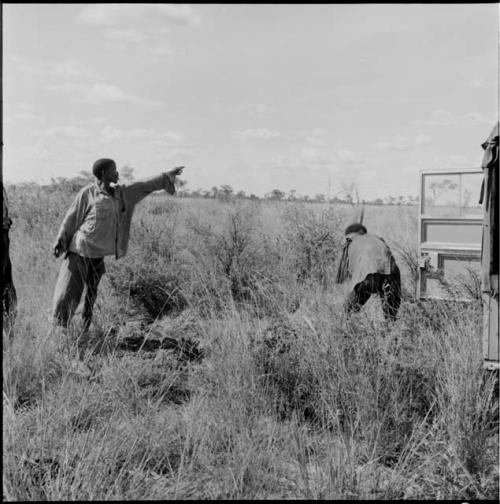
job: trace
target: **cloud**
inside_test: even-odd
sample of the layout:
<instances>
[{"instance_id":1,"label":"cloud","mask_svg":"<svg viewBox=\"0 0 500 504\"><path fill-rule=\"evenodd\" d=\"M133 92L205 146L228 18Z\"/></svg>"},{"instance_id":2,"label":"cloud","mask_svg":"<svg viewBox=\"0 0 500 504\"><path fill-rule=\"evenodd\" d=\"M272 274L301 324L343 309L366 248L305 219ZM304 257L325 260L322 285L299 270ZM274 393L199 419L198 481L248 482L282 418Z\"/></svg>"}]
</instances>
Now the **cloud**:
<instances>
[{"instance_id":1,"label":"cloud","mask_svg":"<svg viewBox=\"0 0 500 504\"><path fill-rule=\"evenodd\" d=\"M416 148L421 145L431 144L434 141L430 135L423 134L419 134L412 138L402 135L397 135L390 139L383 139L379 141L374 144L377 149L382 150L386 150L405 151L412 150Z\"/></svg>"},{"instance_id":2,"label":"cloud","mask_svg":"<svg viewBox=\"0 0 500 504\"><path fill-rule=\"evenodd\" d=\"M476 112L471 112L464 114L453 114L448 111L442 110L434 110L429 119L418 120L414 121L417 125L436 126L445 126L468 127L472 127L484 125L491 125L498 119L497 114L484 114Z\"/></svg>"},{"instance_id":3,"label":"cloud","mask_svg":"<svg viewBox=\"0 0 500 504\"><path fill-rule=\"evenodd\" d=\"M88 138L90 136L90 132L84 128L78 126L72 125L64 125L60 126L54 126L43 130L42 135L46 137L53 138L59 138L64 137L66 138L79 140Z\"/></svg>"},{"instance_id":4,"label":"cloud","mask_svg":"<svg viewBox=\"0 0 500 504\"><path fill-rule=\"evenodd\" d=\"M81 99L97 105L109 102L126 102L149 106L163 106L162 102L141 97L127 92L112 84L100 82L100 75L72 58L59 61L34 61L24 58L12 57L17 69L30 75L43 76L49 77L50 82L45 85L45 89L64 93L70 95L80 95ZM132 36L129 31L127 36Z\"/></svg>"},{"instance_id":5,"label":"cloud","mask_svg":"<svg viewBox=\"0 0 500 504\"><path fill-rule=\"evenodd\" d=\"M270 130L266 128L259 128L257 129L249 129L241 131L237 131L232 134L232 137L235 138L244 140L249 139L271 139L280 137L280 133L277 131Z\"/></svg>"},{"instance_id":6,"label":"cloud","mask_svg":"<svg viewBox=\"0 0 500 504\"><path fill-rule=\"evenodd\" d=\"M20 111L11 116L5 116L4 118L4 122L6 123L10 123L14 121L27 121L32 122L37 121L41 121L42 119L41 117L29 111Z\"/></svg>"},{"instance_id":7,"label":"cloud","mask_svg":"<svg viewBox=\"0 0 500 504\"><path fill-rule=\"evenodd\" d=\"M30 75L35 75L39 76L43 75L51 77L60 81L64 81L81 78L88 79L94 79L99 78L98 74L73 58L57 61L52 60L40 61L36 61L21 57L16 56L12 56L11 59L16 66L17 70Z\"/></svg>"},{"instance_id":8,"label":"cloud","mask_svg":"<svg viewBox=\"0 0 500 504\"><path fill-rule=\"evenodd\" d=\"M262 117L270 113L273 109L268 105L261 103L242 103L230 105L222 104L220 102L212 103L212 106L215 110L233 114L240 115L244 114L250 117Z\"/></svg>"},{"instance_id":9,"label":"cloud","mask_svg":"<svg viewBox=\"0 0 500 504\"><path fill-rule=\"evenodd\" d=\"M78 14L78 18L82 21L90 25L98 27L123 26L128 25L135 26L139 20L142 22L149 21L160 23L172 23L195 27L200 26L202 22L202 18L199 10L187 4L91 4L83 7Z\"/></svg>"},{"instance_id":10,"label":"cloud","mask_svg":"<svg viewBox=\"0 0 500 504\"><path fill-rule=\"evenodd\" d=\"M52 91L56 91L61 92L68 95L73 94L82 94L86 91L87 87L85 85L72 82L63 82L59 83L46 85L46 89Z\"/></svg>"},{"instance_id":11,"label":"cloud","mask_svg":"<svg viewBox=\"0 0 500 504\"><path fill-rule=\"evenodd\" d=\"M185 4L91 4L82 8L79 13L80 20L103 31L104 37L120 45L127 44L140 45L140 50L149 54L164 55L183 52L183 47L166 39L166 35L171 31L169 27L176 24L195 28L201 24L201 14L197 9ZM141 30L137 29L138 24L143 28Z\"/></svg>"},{"instance_id":12,"label":"cloud","mask_svg":"<svg viewBox=\"0 0 500 504\"><path fill-rule=\"evenodd\" d=\"M486 87L486 85L484 81L484 79L480 78L475 78L477 79L473 79L470 83L471 87L481 89Z\"/></svg>"},{"instance_id":13,"label":"cloud","mask_svg":"<svg viewBox=\"0 0 500 504\"><path fill-rule=\"evenodd\" d=\"M339 160L345 164L350 165L359 165L364 163L364 159L359 155L354 153L351 151L347 149L341 149L337 152L337 156Z\"/></svg>"},{"instance_id":14,"label":"cloud","mask_svg":"<svg viewBox=\"0 0 500 504\"><path fill-rule=\"evenodd\" d=\"M144 98L128 93L114 85L103 83L95 83L86 93L85 99L92 103L98 105L108 102L126 102L149 106L160 107L165 105L161 102Z\"/></svg>"},{"instance_id":15,"label":"cloud","mask_svg":"<svg viewBox=\"0 0 500 504\"><path fill-rule=\"evenodd\" d=\"M184 137L178 133L171 131L159 132L152 128L138 128L127 130L123 130L110 125L106 125L100 129L98 141L102 143L110 143L123 140L131 141L140 140L156 148L189 147L185 142Z\"/></svg>"},{"instance_id":16,"label":"cloud","mask_svg":"<svg viewBox=\"0 0 500 504\"><path fill-rule=\"evenodd\" d=\"M418 134L415 138L415 140L414 140L417 145L425 145L433 143L433 140L431 136L426 134Z\"/></svg>"},{"instance_id":17,"label":"cloud","mask_svg":"<svg viewBox=\"0 0 500 504\"><path fill-rule=\"evenodd\" d=\"M81 126L72 124L66 125L62 125L56 125L48 128L32 130L31 135L33 138L32 142L28 145L24 153L28 159L33 160L38 163L45 161L55 164L61 164L63 159L68 158L69 155L73 161L83 150L85 145L88 144L93 132Z\"/></svg>"},{"instance_id":18,"label":"cloud","mask_svg":"<svg viewBox=\"0 0 500 504\"><path fill-rule=\"evenodd\" d=\"M115 127L111 126L106 126L101 129L100 134L100 140L107 143L110 142L116 141L122 139L124 135L122 131L119 129Z\"/></svg>"},{"instance_id":19,"label":"cloud","mask_svg":"<svg viewBox=\"0 0 500 504\"><path fill-rule=\"evenodd\" d=\"M70 82L64 82L56 84L50 84L45 87L49 90L61 92L70 95L79 95L81 100L97 105L102 105L106 103L136 103L134 104L156 107L161 107L164 105L162 102L141 97L127 92L114 85L105 83L95 83L91 86Z\"/></svg>"},{"instance_id":20,"label":"cloud","mask_svg":"<svg viewBox=\"0 0 500 504\"><path fill-rule=\"evenodd\" d=\"M458 155L454 154L455 155L450 155L443 160L442 165L445 168L468 168L474 165L466 157L462 155Z\"/></svg>"},{"instance_id":21,"label":"cloud","mask_svg":"<svg viewBox=\"0 0 500 504\"><path fill-rule=\"evenodd\" d=\"M305 139L306 143L310 145L317 146L323 146L326 142L324 137L327 133L327 131L321 128L314 128L312 129L299 131L297 135L300 139L301 138Z\"/></svg>"},{"instance_id":22,"label":"cloud","mask_svg":"<svg viewBox=\"0 0 500 504\"><path fill-rule=\"evenodd\" d=\"M149 40L148 35L136 29L120 29L113 28L105 30L105 34L107 38L121 42L132 43L140 43Z\"/></svg>"},{"instance_id":23,"label":"cloud","mask_svg":"<svg viewBox=\"0 0 500 504\"><path fill-rule=\"evenodd\" d=\"M354 166L361 167L365 165L365 161L362 156L347 149L332 150L314 146L306 146L299 149L296 155L277 156L272 160L272 166L284 174L292 174L295 172L306 169L311 171L328 173L343 177L350 175Z\"/></svg>"},{"instance_id":24,"label":"cloud","mask_svg":"<svg viewBox=\"0 0 500 504\"><path fill-rule=\"evenodd\" d=\"M154 139L152 140L152 144L157 147L161 147L168 148L175 147L184 146L184 137L177 133L171 131L167 131L156 135Z\"/></svg>"}]
</instances>

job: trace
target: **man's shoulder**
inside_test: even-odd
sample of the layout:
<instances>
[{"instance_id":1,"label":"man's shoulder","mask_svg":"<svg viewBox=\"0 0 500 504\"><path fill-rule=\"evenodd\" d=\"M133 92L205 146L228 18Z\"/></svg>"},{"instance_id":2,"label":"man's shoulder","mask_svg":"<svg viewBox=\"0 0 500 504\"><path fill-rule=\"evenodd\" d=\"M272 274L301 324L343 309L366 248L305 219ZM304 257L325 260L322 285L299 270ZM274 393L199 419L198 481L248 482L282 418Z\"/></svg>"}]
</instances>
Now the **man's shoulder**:
<instances>
[{"instance_id":1,"label":"man's shoulder","mask_svg":"<svg viewBox=\"0 0 500 504\"><path fill-rule=\"evenodd\" d=\"M80 199L83 197L87 197L90 195L95 195L98 190L98 189L95 183L89 183L78 191L76 195L76 198Z\"/></svg>"},{"instance_id":2,"label":"man's shoulder","mask_svg":"<svg viewBox=\"0 0 500 504\"><path fill-rule=\"evenodd\" d=\"M369 233L363 234L358 234L353 238L353 242L356 242L361 245L362 244L366 246L387 247L385 240L381 237L377 235Z\"/></svg>"}]
</instances>

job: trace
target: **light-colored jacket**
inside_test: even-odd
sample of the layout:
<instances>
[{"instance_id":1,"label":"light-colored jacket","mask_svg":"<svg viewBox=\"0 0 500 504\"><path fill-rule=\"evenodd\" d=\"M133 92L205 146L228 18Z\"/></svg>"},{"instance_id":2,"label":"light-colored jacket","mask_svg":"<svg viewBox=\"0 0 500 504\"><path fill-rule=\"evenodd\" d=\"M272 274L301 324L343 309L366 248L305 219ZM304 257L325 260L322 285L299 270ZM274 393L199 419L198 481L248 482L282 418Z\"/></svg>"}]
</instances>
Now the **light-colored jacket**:
<instances>
[{"instance_id":1,"label":"light-colored jacket","mask_svg":"<svg viewBox=\"0 0 500 504\"><path fill-rule=\"evenodd\" d=\"M367 233L365 234L352 233L346 236L347 242L347 269L345 277L349 279L349 290L353 290L356 285L364 280L370 274L378 273L388 275L395 273L397 266L390 249L383 239L375 235ZM345 278L341 278L341 284Z\"/></svg>"},{"instance_id":2,"label":"light-colored jacket","mask_svg":"<svg viewBox=\"0 0 500 504\"><path fill-rule=\"evenodd\" d=\"M62 243L63 249L76 253L84 257L96 258L114 254L116 259L124 256L127 251L132 215L137 203L154 191L165 190L170 194L175 194L174 176L168 173L162 173L161 175L126 185L116 185L111 194L103 190L96 184L90 184L79 191L62 222L57 238Z\"/></svg>"}]
</instances>

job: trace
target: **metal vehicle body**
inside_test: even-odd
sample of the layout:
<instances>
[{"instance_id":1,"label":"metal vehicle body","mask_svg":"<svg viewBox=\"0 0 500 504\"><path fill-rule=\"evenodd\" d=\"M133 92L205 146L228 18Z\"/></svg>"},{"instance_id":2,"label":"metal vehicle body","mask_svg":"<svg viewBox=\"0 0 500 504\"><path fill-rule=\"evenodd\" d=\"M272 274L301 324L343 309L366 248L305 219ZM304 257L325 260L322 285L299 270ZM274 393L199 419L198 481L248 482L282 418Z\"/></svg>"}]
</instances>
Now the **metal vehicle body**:
<instances>
[{"instance_id":1,"label":"metal vehicle body","mask_svg":"<svg viewBox=\"0 0 500 504\"><path fill-rule=\"evenodd\" d=\"M483 230L484 224L484 204L480 203L484 176L483 169L463 169L459 170L423 170L420 175L419 237L419 272L418 291L420 299L450 299L466 302L482 296L484 311L483 338L483 354L485 367L498 369L498 298L483 292L481 283Z\"/></svg>"}]
</instances>

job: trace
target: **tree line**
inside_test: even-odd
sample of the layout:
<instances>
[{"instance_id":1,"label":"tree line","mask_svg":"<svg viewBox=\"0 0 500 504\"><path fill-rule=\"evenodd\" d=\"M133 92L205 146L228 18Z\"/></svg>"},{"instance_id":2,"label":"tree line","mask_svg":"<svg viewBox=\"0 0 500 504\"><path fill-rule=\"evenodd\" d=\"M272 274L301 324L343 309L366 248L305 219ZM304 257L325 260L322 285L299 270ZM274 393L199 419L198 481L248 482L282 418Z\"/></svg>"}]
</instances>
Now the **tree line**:
<instances>
[{"instance_id":1,"label":"tree line","mask_svg":"<svg viewBox=\"0 0 500 504\"><path fill-rule=\"evenodd\" d=\"M242 200L260 200L314 203L353 204L384 205L415 205L419 202L417 196L400 195L396 196L389 195L382 198L368 199L360 199L356 183L343 184L343 189L333 196L322 193L318 193L313 196L300 194L294 189L286 192L278 188L274 189L263 196L258 196L252 193L247 193L242 190L236 190L230 185L226 184L218 186L214 186L209 189L190 189L186 180L177 179L177 196L183 198L196 198L215 199L223 201ZM90 171L81 170L74 178L60 177L52 178L51 183L42 186L50 191L59 189L71 192L76 192L89 183L93 182L94 178ZM134 181L135 177L133 168L126 165L119 170L121 182L128 183Z\"/></svg>"}]
</instances>

